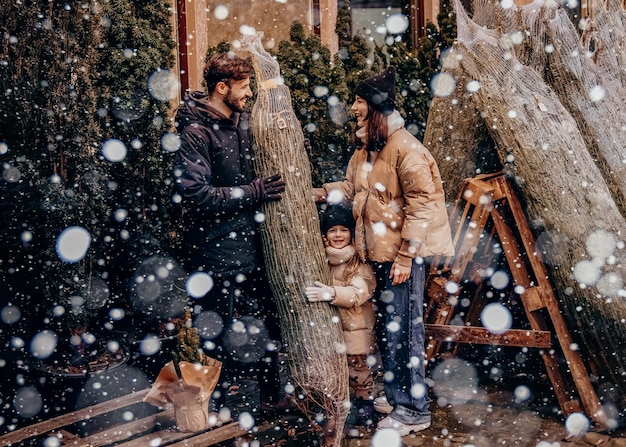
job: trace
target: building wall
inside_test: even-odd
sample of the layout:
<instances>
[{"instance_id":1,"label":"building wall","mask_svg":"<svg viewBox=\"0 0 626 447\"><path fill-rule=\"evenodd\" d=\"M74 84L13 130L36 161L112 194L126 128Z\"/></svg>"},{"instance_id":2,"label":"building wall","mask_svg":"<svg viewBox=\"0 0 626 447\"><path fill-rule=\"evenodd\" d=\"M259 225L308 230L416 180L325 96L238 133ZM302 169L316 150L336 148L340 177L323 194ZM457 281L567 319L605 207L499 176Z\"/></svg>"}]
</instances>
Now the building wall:
<instances>
[{"instance_id":1,"label":"building wall","mask_svg":"<svg viewBox=\"0 0 626 447\"><path fill-rule=\"evenodd\" d=\"M289 40L290 27L294 21L298 21L307 27L309 32L313 31L312 14L312 0L297 0L279 1L257 0L222 1L214 0L177 0L177 11L179 23L182 19L182 29L179 25L179 50L180 64L182 71L181 76L183 87L192 90L200 90L202 86L202 70L208 49L224 41L235 44L243 33L263 32L263 44L268 49L274 48L282 40ZM328 26L320 28L328 34ZM334 23L332 29L334 35Z\"/></svg>"},{"instance_id":2,"label":"building wall","mask_svg":"<svg viewBox=\"0 0 626 447\"><path fill-rule=\"evenodd\" d=\"M223 40L231 42L239 38L245 32L252 30L264 32L264 45L269 49L275 46L282 40L289 38L289 29L292 23L297 20L312 29L311 16L312 7L311 0L270 1L266 0L225 1L221 0L206 0L207 4L206 17L207 26L210 31L207 39L210 46L215 45Z\"/></svg>"},{"instance_id":3,"label":"building wall","mask_svg":"<svg viewBox=\"0 0 626 447\"><path fill-rule=\"evenodd\" d=\"M283 40L289 40L289 30L294 21L302 23L311 34L317 28L323 43L333 54L339 51L335 27L338 6L335 0L172 0L173 7L176 12L175 17L178 27L178 68L181 74L182 90L202 90L202 71L207 50L223 41L234 43L246 32L264 32L263 44L268 49L274 48ZM436 23L439 0L410 0L421 4L425 19ZM396 13L396 9L385 12L387 14ZM314 7L319 8L319 12L314 14Z\"/></svg>"}]
</instances>

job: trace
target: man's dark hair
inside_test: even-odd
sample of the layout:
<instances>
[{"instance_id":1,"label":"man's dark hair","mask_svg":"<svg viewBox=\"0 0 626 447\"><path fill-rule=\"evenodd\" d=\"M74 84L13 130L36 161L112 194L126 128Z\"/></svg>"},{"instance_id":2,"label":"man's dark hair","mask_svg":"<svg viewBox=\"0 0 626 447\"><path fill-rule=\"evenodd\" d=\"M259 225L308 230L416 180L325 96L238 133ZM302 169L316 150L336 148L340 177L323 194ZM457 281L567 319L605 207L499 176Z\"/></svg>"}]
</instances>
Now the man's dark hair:
<instances>
[{"instance_id":1,"label":"man's dark hair","mask_svg":"<svg viewBox=\"0 0 626 447\"><path fill-rule=\"evenodd\" d=\"M206 84L208 92L214 92L216 85L220 82L224 82L230 86L230 81L239 81L251 77L253 70L252 64L248 61L237 56L230 52L216 53L208 61L203 74Z\"/></svg>"}]
</instances>

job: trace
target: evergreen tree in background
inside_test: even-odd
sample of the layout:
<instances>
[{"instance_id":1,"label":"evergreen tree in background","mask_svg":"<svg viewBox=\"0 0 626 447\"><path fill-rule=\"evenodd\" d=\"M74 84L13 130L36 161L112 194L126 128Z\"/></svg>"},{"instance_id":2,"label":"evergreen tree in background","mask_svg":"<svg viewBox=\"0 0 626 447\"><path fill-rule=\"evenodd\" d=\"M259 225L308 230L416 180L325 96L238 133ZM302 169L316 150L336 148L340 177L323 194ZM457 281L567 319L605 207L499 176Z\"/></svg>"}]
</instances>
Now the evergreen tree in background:
<instances>
[{"instance_id":1,"label":"evergreen tree in background","mask_svg":"<svg viewBox=\"0 0 626 447\"><path fill-rule=\"evenodd\" d=\"M426 26L425 34L419 41L417 46L416 57L418 61L418 75L428 86L432 77L441 69L441 58L447 49L451 47L456 37L456 18L450 0L440 0L440 11L438 15L438 20L439 28L429 21Z\"/></svg>"},{"instance_id":2,"label":"evergreen tree in background","mask_svg":"<svg viewBox=\"0 0 626 447\"><path fill-rule=\"evenodd\" d=\"M96 107L99 19L91 10L60 3L45 3L26 6L14 3L3 2L3 35L10 35L11 43L3 57L1 77L4 91L9 93L0 99L3 112L0 130L6 149L3 159L4 172L2 188L2 206L10 208L10 224L2 230L3 245L9 249L3 252L3 278L9 285L8 301L17 300L23 310L33 308L45 312L59 304L57 315L63 312L64 320L74 320L71 325L84 325L84 305L70 305L71 298L87 291L96 265L93 249L81 262L63 262L55 253L55 241L67 226L80 226L89 232L94 249L99 243L103 229L102 221L107 217L106 194L107 163L99 156L99 142L95 113ZM24 288L23 275L30 275L29 288Z\"/></svg>"},{"instance_id":3,"label":"evergreen tree in background","mask_svg":"<svg viewBox=\"0 0 626 447\"><path fill-rule=\"evenodd\" d=\"M347 162L347 155L345 151L348 141L345 130L348 120L346 106L349 96L344 81L344 73L341 66L331 63L330 51L321 42L318 36L305 34L303 24L294 22L290 31L290 41L281 41L275 56L281 68L285 84L289 87L294 110L303 127L305 136L309 141L311 146L309 155L313 165L313 184L318 185L324 182L336 180L343 178L343 167Z\"/></svg>"},{"instance_id":4,"label":"evergreen tree in background","mask_svg":"<svg viewBox=\"0 0 626 447\"><path fill-rule=\"evenodd\" d=\"M456 28L456 16L454 12L454 8L451 0L440 0L440 9L437 19L439 27L438 50L440 54L452 46L457 35ZM429 32L426 36L430 36Z\"/></svg>"},{"instance_id":5,"label":"evergreen tree in background","mask_svg":"<svg viewBox=\"0 0 626 447\"><path fill-rule=\"evenodd\" d=\"M352 21L349 0L344 0L339 6L337 13L337 17L335 27L335 31L338 37L339 53L341 53L346 50L352 38Z\"/></svg>"},{"instance_id":6,"label":"evergreen tree in background","mask_svg":"<svg viewBox=\"0 0 626 447\"><path fill-rule=\"evenodd\" d=\"M441 69L441 60L456 38L456 17L453 10L453 6L450 0L440 0L440 11L437 19L439 28L432 23L428 21L426 28L425 36L420 39L416 54L418 62L417 80L420 80L420 88L424 88L424 93L418 101L420 108L419 132L417 136L421 139L424 133L432 96L430 89L430 84L433 78Z\"/></svg>"},{"instance_id":7,"label":"evergreen tree in background","mask_svg":"<svg viewBox=\"0 0 626 447\"><path fill-rule=\"evenodd\" d=\"M431 22L426 23L425 35L416 43L414 52L410 50L406 42L396 36L390 36L385 40L386 44L377 49L381 58L388 57L389 64L395 65L398 70L397 83L397 90L399 98L398 105L406 119L406 126L409 131L421 140L425 131L432 95L430 84L433 78L439 71L441 67L441 57L447 48L451 47L456 35L456 21L450 0L441 0L438 18L439 28Z\"/></svg>"},{"instance_id":8,"label":"evergreen tree in background","mask_svg":"<svg viewBox=\"0 0 626 447\"><path fill-rule=\"evenodd\" d=\"M395 66L397 70L396 85L396 101L397 107L405 119L405 127L410 130L412 134L417 135L417 127L422 115L422 111L419 103L425 92L424 88L420 88L422 83L417 75L419 68L418 62L414 55L409 49L406 43L399 39L393 39L393 45L384 45L384 52L388 57L389 64Z\"/></svg>"},{"instance_id":9,"label":"evergreen tree in background","mask_svg":"<svg viewBox=\"0 0 626 447\"><path fill-rule=\"evenodd\" d=\"M214 47L209 48L206 55L205 60L205 64L209 60L212 55L216 53L227 52L231 51L231 46L229 42L223 41L222 40L219 44ZM203 80L203 84L204 86L204 82Z\"/></svg>"},{"instance_id":10,"label":"evergreen tree in background","mask_svg":"<svg viewBox=\"0 0 626 447\"><path fill-rule=\"evenodd\" d=\"M166 114L169 99L150 92L149 76L171 66L173 42L168 3L159 1L113 0L107 3L23 2L0 0L0 27L7 43L0 52L0 84L4 93L0 98L0 155L3 163L0 202L7 223L0 228L0 239L4 248L0 261L3 301L18 306L23 314L20 323L27 337L47 323L47 327L59 332L59 346L67 342L68 331L89 331L88 326L96 316L106 317L108 306L124 305L133 265L149 252L158 251L158 241L163 238L159 225L166 210L170 189L166 183L171 169L159 142L171 125ZM85 256L74 259L62 259L57 249L58 237L67 227L83 227L90 240ZM119 157L107 142L126 150L126 155Z\"/></svg>"},{"instance_id":11,"label":"evergreen tree in background","mask_svg":"<svg viewBox=\"0 0 626 447\"><path fill-rule=\"evenodd\" d=\"M110 279L126 296L129 283L128 274L146 257L166 251L169 247L167 214L172 193L171 164L172 153L177 149L172 120L168 114L171 100L176 99L180 91L177 74L171 71L175 42L170 23L169 3L163 1L141 0L112 0L104 6L106 41L101 43L100 92L98 111L104 140L119 139L126 145L128 152L124 161L110 165L111 204L113 216L107 229L109 235L116 243L109 244L110 263L114 274Z\"/></svg>"},{"instance_id":12,"label":"evergreen tree in background","mask_svg":"<svg viewBox=\"0 0 626 447\"><path fill-rule=\"evenodd\" d=\"M374 75L384 70L387 65L386 60L382 58L379 51L375 51L375 47L370 43L364 35L355 33L347 48L346 56L341 57L341 61L346 75L346 83L350 92L352 93L359 81Z\"/></svg>"}]
</instances>

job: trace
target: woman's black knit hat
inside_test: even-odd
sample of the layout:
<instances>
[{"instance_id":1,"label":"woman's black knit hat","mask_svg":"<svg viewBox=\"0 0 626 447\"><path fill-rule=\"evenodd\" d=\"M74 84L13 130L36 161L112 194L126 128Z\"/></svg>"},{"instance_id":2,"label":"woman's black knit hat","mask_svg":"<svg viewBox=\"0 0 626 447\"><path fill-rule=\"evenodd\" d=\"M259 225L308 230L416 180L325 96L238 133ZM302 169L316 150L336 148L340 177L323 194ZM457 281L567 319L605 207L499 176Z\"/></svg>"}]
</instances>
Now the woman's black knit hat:
<instances>
[{"instance_id":1,"label":"woman's black knit hat","mask_svg":"<svg viewBox=\"0 0 626 447\"><path fill-rule=\"evenodd\" d=\"M395 107L395 102L396 90L395 85L396 69L394 66L390 66L379 74L359 82L355 89L354 93L367 101L373 107L381 112L386 116L390 115L393 111Z\"/></svg>"},{"instance_id":2,"label":"woman's black knit hat","mask_svg":"<svg viewBox=\"0 0 626 447\"><path fill-rule=\"evenodd\" d=\"M325 209L321 211L321 232L325 235L330 228L336 225L340 225L349 229L354 234L355 222L350 208L340 204L336 204L334 205L327 205Z\"/></svg>"}]
</instances>

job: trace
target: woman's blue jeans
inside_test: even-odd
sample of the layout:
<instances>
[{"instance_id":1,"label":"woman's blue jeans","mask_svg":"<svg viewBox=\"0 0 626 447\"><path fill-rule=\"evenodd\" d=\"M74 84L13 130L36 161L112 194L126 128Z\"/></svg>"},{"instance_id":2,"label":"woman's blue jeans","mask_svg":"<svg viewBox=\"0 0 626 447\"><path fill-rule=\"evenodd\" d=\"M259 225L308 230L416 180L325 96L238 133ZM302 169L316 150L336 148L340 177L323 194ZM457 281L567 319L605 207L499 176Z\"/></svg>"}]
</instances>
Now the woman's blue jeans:
<instances>
[{"instance_id":1,"label":"woman's blue jeans","mask_svg":"<svg viewBox=\"0 0 626 447\"><path fill-rule=\"evenodd\" d=\"M429 402L425 380L425 338L423 316L424 288L425 284L425 264L413 262L410 277L406 282L392 287L389 275L393 263L372 263L377 279L377 338L385 374L385 390L388 401L395 408L389 416L406 424L417 424L430 421Z\"/></svg>"}]
</instances>

